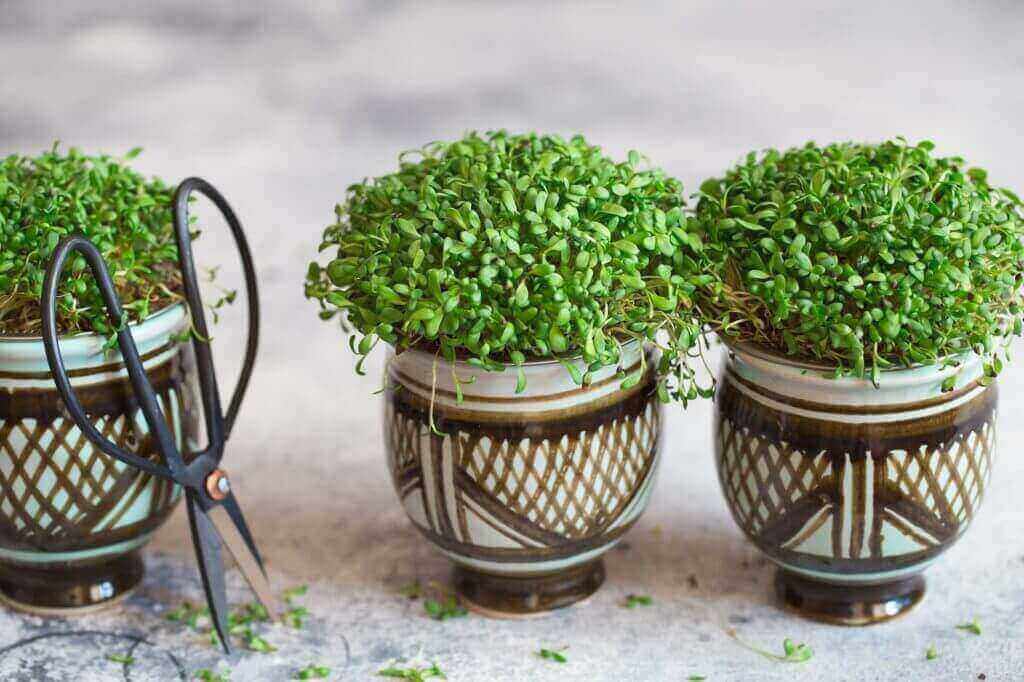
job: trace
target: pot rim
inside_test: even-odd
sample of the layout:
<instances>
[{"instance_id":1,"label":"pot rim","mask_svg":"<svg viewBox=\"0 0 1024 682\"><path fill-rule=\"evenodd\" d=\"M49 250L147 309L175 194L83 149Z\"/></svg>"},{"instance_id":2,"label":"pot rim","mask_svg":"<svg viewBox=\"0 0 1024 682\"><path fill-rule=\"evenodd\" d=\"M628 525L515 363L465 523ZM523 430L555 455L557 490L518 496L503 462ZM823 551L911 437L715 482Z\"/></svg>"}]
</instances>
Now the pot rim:
<instances>
[{"instance_id":1,"label":"pot rim","mask_svg":"<svg viewBox=\"0 0 1024 682\"><path fill-rule=\"evenodd\" d=\"M540 367L550 365L561 365L566 362L571 363L582 362L582 353L571 355L564 355L553 357L533 360L527 359L521 366L525 368L530 367ZM416 346L408 346L401 349L393 344L387 343L396 358L409 352L432 356L436 355L441 362L449 362L436 351L429 350ZM641 343L639 339L630 339L620 345L624 352L629 352ZM500 362L502 369L493 371L503 371L507 369L513 369L520 366L509 362ZM461 357L457 355L455 359L455 364L468 364L469 357ZM645 341L642 345L646 348L651 343ZM485 370L486 368L473 365L477 369Z\"/></svg>"},{"instance_id":2,"label":"pot rim","mask_svg":"<svg viewBox=\"0 0 1024 682\"><path fill-rule=\"evenodd\" d=\"M184 309L184 301L176 301L138 321L129 323L129 328L133 330L133 336L135 336L134 331L150 324L165 315L176 309ZM43 340L42 335L26 336L0 335L0 345L11 344L32 343L41 344ZM71 334L59 334L58 339L62 341L83 340L104 340L105 337L95 332L79 332ZM136 339L137 344L140 339Z\"/></svg>"},{"instance_id":3,"label":"pot rim","mask_svg":"<svg viewBox=\"0 0 1024 682\"><path fill-rule=\"evenodd\" d=\"M792 368L830 374L834 373L837 366L815 361L795 358L770 350L759 344L751 342L738 342L717 334L719 339L730 353L742 353L764 361ZM943 356L932 363L920 363L882 368L878 370L883 374L895 375L904 372L929 368L939 370L963 365L978 355L969 350L959 354ZM845 376L841 378L853 378L860 379L861 377Z\"/></svg>"}]
</instances>

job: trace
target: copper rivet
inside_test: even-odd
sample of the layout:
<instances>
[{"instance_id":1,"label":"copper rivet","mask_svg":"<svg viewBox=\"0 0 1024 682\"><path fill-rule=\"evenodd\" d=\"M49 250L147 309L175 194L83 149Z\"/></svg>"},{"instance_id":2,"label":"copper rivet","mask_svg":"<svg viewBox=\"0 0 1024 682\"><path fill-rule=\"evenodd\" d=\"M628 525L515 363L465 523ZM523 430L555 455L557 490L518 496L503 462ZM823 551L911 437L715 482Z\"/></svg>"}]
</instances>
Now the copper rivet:
<instances>
[{"instance_id":1,"label":"copper rivet","mask_svg":"<svg viewBox=\"0 0 1024 682\"><path fill-rule=\"evenodd\" d=\"M206 483L206 489L211 498L218 501L225 499L230 491L230 485L226 473L220 469L216 469L207 476Z\"/></svg>"}]
</instances>

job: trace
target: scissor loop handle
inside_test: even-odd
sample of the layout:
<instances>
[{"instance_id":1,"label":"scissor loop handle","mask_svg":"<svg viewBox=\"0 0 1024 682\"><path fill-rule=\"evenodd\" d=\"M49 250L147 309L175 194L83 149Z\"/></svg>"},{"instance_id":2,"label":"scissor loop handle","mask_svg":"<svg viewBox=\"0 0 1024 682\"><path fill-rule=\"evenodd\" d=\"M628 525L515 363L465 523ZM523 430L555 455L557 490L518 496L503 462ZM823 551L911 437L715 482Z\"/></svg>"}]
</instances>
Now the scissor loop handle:
<instances>
[{"instance_id":1,"label":"scissor loop handle","mask_svg":"<svg viewBox=\"0 0 1024 682\"><path fill-rule=\"evenodd\" d=\"M99 251L89 240L79 234L63 238L56 248L45 277L41 303L43 345L53 379L71 417L92 444L106 454L148 473L173 480L176 472L184 466L170 430L161 412L155 393L142 365L130 328L124 321L123 311L111 278ZM136 397L142 410L151 435L157 441L158 450L166 461L164 465L125 450L104 437L95 427L80 402L68 376L61 354L56 320L57 290L66 261L76 251L82 255L90 267L104 300L108 315L117 332L118 344Z\"/></svg>"},{"instance_id":2,"label":"scissor loop handle","mask_svg":"<svg viewBox=\"0 0 1024 682\"><path fill-rule=\"evenodd\" d=\"M200 385L210 454L215 463L220 461L223 444L229 436L250 379L258 346L259 318L259 302L256 277L251 253L242 227L232 208L217 189L203 179L190 177L179 184L174 199L174 218L179 260L187 302L191 313L193 330L193 346L199 371ZM193 192L199 192L212 201L220 211L232 232L243 268L246 288L248 328L245 354L237 383L231 398L226 415L222 412L209 341L209 337L195 270L190 230L189 201Z\"/></svg>"}]
</instances>

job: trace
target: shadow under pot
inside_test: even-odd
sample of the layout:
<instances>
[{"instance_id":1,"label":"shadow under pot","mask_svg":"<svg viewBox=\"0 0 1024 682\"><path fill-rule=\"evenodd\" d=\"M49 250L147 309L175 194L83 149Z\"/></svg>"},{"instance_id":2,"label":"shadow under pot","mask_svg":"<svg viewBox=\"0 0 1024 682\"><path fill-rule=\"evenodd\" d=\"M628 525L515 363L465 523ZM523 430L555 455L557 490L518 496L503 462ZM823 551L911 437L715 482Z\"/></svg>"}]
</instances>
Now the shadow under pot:
<instances>
[{"instance_id":1,"label":"shadow under pot","mask_svg":"<svg viewBox=\"0 0 1024 682\"><path fill-rule=\"evenodd\" d=\"M977 356L965 355L957 367L926 366L882 371L879 389L868 380L848 377L833 379L830 368L797 362L751 347L728 348L716 397L714 434L719 479L734 518L749 539L777 565L776 590L784 606L806 617L846 625L867 625L900 616L921 601L926 590L922 571L958 540L976 513L987 484L995 452L996 385L979 385L983 365ZM942 393L943 381L956 375L954 389Z\"/></svg>"},{"instance_id":2,"label":"shadow under pot","mask_svg":"<svg viewBox=\"0 0 1024 682\"><path fill-rule=\"evenodd\" d=\"M602 555L617 543L636 521L648 503L659 460L661 413L655 390L655 353L648 349L642 363L640 344L624 346L622 365L630 376L644 372L637 385L624 390L614 367L595 372L589 385L580 388L557 360L524 363L525 389L516 394L517 369L491 373L461 361L451 364L431 353L413 349L389 356L384 432L393 483L414 527L455 563L454 585L462 600L481 614L511 617L539 613L573 604L597 591L605 577ZM462 400L457 399L456 375L461 383Z\"/></svg>"},{"instance_id":3,"label":"shadow under pot","mask_svg":"<svg viewBox=\"0 0 1024 682\"><path fill-rule=\"evenodd\" d=\"M180 489L171 482L151 476L96 450L67 415L51 377L40 338L4 337L0 339L0 598L13 608L41 615L73 615L108 606L127 596L141 581L144 567L138 551L173 510L180 497ZM119 351L104 351L104 339L92 333L61 338L61 351L74 388L100 433L121 447L155 460L159 457L133 393ZM190 346L175 340L187 327L185 308L176 304L133 326L131 330L165 416L178 443L195 443L199 427L196 409L197 388Z\"/></svg>"}]
</instances>

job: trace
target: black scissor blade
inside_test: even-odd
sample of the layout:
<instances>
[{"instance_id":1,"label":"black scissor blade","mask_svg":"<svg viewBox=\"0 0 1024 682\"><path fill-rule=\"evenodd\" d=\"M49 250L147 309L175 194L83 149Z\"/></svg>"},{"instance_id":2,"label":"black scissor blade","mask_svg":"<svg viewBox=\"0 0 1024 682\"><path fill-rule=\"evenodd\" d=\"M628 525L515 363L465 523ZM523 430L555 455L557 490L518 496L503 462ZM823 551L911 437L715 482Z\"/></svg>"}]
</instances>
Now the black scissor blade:
<instances>
[{"instance_id":1,"label":"black scissor blade","mask_svg":"<svg viewBox=\"0 0 1024 682\"><path fill-rule=\"evenodd\" d=\"M221 554L221 543L219 534L207 515L195 499L192 491L187 491L187 506L197 561L210 613L210 617L225 652L229 657L232 653L227 622L228 609L223 564Z\"/></svg>"},{"instance_id":2,"label":"black scissor blade","mask_svg":"<svg viewBox=\"0 0 1024 682\"><path fill-rule=\"evenodd\" d=\"M257 548L254 540L249 530L237 501L233 493L229 493L222 503L231 519L263 574L266 578L266 572L262 558Z\"/></svg>"},{"instance_id":3,"label":"black scissor blade","mask_svg":"<svg viewBox=\"0 0 1024 682\"><path fill-rule=\"evenodd\" d=\"M273 591L240 511L233 495L229 494L220 506L212 508L209 512L209 521L215 526L224 544L228 548L253 592L266 609L272 620L280 620L283 616L284 611Z\"/></svg>"}]
</instances>

